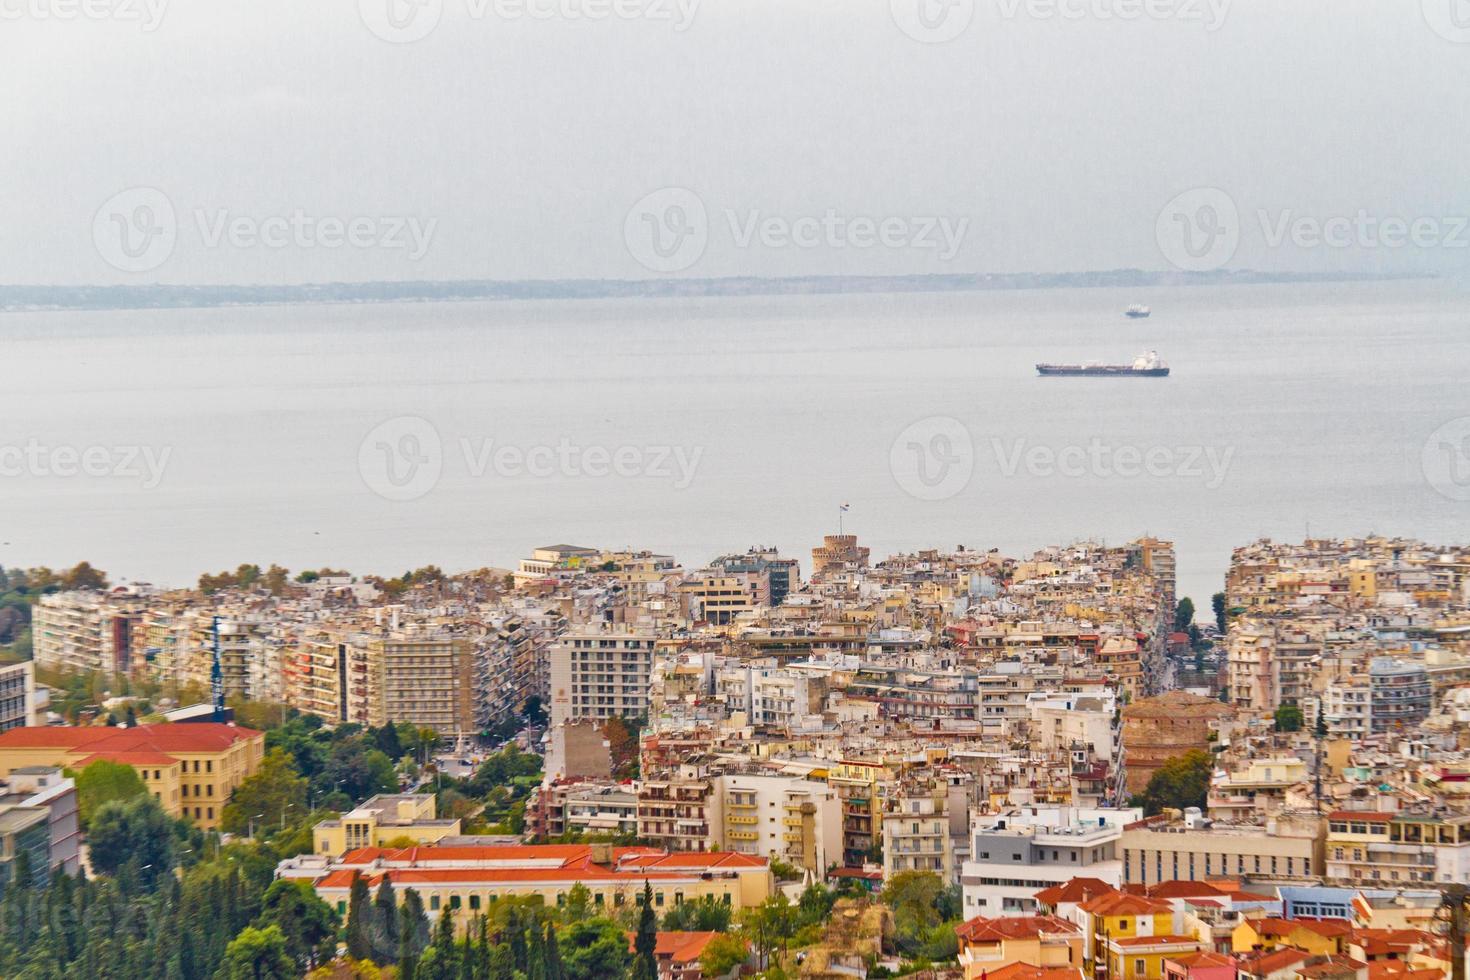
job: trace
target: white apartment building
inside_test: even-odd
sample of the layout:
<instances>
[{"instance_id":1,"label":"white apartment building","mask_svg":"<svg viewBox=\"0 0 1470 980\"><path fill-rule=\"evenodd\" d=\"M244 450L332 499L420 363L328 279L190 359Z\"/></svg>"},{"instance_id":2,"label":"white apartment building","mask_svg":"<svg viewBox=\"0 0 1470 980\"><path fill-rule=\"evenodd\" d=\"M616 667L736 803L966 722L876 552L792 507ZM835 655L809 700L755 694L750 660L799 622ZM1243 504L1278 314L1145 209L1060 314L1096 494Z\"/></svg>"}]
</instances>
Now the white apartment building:
<instances>
[{"instance_id":1,"label":"white apartment building","mask_svg":"<svg viewBox=\"0 0 1470 980\"><path fill-rule=\"evenodd\" d=\"M884 871L885 879L906 871L932 872L939 875L947 885L956 880L948 810L948 786L941 783L938 796L927 788L901 789L886 801L882 826Z\"/></svg>"},{"instance_id":2,"label":"white apartment building","mask_svg":"<svg viewBox=\"0 0 1470 980\"><path fill-rule=\"evenodd\" d=\"M1035 806L1002 815L976 815L972 820L969 859L962 864L961 879L965 916L1017 916L1034 914L1037 908L1033 895L1038 891L1080 877L1096 878L1116 887L1122 882L1123 867L1117 846L1125 825L1141 818L1141 809L1118 809Z\"/></svg>"},{"instance_id":3,"label":"white apartment building","mask_svg":"<svg viewBox=\"0 0 1470 980\"><path fill-rule=\"evenodd\" d=\"M712 809L711 842L711 850L726 850L769 858L774 857L806 870L818 879L831 867L842 863L843 841L841 801L831 785L794 776L772 775L724 774L716 778L713 796L723 804Z\"/></svg>"},{"instance_id":4,"label":"white apartment building","mask_svg":"<svg viewBox=\"0 0 1470 980\"><path fill-rule=\"evenodd\" d=\"M715 670L715 692L724 698L730 711L744 711L751 725L783 727L794 730L810 726L820 726L827 684L825 675L792 668L743 664Z\"/></svg>"},{"instance_id":5,"label":"white apartment building","mask_svg":"<svg viewBox=\"0 0 1470 980\"><path fill-rule=\"evenodd\" d=\"M651 674L656 639L653 631L611 624L571 627L550 649L551 724L587 718L603 720L616 716L627 718L646 715L648 711Z\"/></svg>"},{"instance_id":6,"label":"white apartment building","mask_svg":"<svg viewBox=\"0 0 1470 980\"><path fill-rule=\"evenodd\" d=\"M33 726L42 723L36 718L37 706L34 673L34 662L27 661L0 667L0 732L13 728Z\"/></svg>"},{"instance_id":7,"label":"white apartment building","mask_svg":"<svg viewBox=\"0 0 1470 980\"><path fill-rule=\"evenodd\" d=\"M104 672L118 674L128 672L131 632L127 615L111 603L106 595L98 592L71 591L43 595L33 611L33 657L37 666L74 673Z\"/></svg>"}]
</instances>

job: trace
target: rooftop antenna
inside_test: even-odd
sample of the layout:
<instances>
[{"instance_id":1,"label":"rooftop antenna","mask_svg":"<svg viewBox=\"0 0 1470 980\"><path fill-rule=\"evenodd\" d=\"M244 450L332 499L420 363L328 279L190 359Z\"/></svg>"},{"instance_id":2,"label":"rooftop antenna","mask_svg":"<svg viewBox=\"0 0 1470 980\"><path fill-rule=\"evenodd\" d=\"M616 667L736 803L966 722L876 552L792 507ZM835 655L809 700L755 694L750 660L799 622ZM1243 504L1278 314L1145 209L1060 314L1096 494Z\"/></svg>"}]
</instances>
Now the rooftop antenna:
<instances>
[{"instance_id":1,"label":"rooftop antenna","mask_svg":"<svg viewBox=\"0 0 1470 980\"><path fill-rule=\"evenodd\" d=\"M217 723L225 722L225 703L220 646L220 625L222 617L215 615L212 620L212 650L211 689L213 708L213 721Z\"/></svg>"}]
</instances>

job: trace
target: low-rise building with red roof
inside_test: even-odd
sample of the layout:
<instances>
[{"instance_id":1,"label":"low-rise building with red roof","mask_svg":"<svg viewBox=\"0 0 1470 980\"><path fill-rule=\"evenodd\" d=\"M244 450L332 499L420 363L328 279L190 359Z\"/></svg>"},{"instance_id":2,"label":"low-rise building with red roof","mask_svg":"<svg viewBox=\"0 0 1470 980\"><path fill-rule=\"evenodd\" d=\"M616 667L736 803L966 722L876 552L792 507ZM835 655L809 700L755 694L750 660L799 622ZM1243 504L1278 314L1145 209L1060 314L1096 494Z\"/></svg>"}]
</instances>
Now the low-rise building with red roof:
<instances>
[{"instance_id":1,"label":"low-rise building with red roof","mask_svg":"<svg viewBox=\"0 0 1470 980\"><path fill-rule=\"evenodd\" d=\"M992 977L996 968L1010 964L1026 964L1032 967L1078 969L1083 963L1082 934L1075 923L1055 916L1042 915L991 918L975 917L955 927L959 949L958 958L967 980L976 980L989 972Z\"/></svg>"}]
</instances>

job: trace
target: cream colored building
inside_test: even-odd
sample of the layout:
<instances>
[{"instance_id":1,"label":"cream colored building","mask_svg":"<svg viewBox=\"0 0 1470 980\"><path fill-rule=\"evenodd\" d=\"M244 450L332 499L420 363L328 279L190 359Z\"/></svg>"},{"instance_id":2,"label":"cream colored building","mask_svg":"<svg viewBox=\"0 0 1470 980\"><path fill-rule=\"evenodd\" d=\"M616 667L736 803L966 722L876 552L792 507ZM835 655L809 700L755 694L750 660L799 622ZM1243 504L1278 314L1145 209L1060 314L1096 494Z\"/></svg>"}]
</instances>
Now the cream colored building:
<instances>
[{"instance_id":1,"label":"cream colored building","mask_svg":"<svg viewBox=\"0 0 1470 980\"><path fill-rule=\"evenodd\" d=\"M336 857L357 849L401 846L400 842L406 840L416 844L433 844L446 837L461 834L461 822L457 819L437 819L434 794L376 795L338 819L319 822L314 829L315 853Z\"/></svg>"},{"instance_id":2,"label":"cream colored building","mask_svg":"<svg viewBox=\"0 0 1470 980\"><path fill-rule=\"evenodd\" d=\"M957 880L950 830L947 788L942 783L932 789L920 786L904 787L886 800L882 826L884 878L906 871L932 872L939 875L947 885Z\"/></svg>"},{"instance_id":3,"label":"cream colored building","mask_svg":"<svg viewBox=\"0 0 1470 980\"><path fill-rule=\"evenodd\" d=\"M604 720L613 717L629 718L647 715L651 675L656 639L653 631L620 625L600 624L569 629L552 647L548 656L551 684L551 723L582 719Z\"/></svg>"},{"instance_id":4,"label":"cream colored building","mask_svg":"<svg viewBox=\"0 0 1470 980\"><path fill-rule=\"evenodd\" d=\"M711 841L713 849L780 859L821 878L830 866L841 865L842 849L841 802L829 784L793 776L726 774L715 778L718 820L711 820Z\"/></svg>"},{"instance_id":5,"label":"cream colored building","mask_svg":"<svg viewBox=\"0 0 1470 980\"><path fill-rule=\"evenodd\" d=\"M1157 817L1124 831L1117 847L1123 861L1123 883L1151 885L1174 880L1202 880L1209 877L1238 876L1267 881L1315 883L1323 874L1323 826L1314 814L1284 814L1262 824L1227 824L1208 821L1195 814L1183 821Z\"/></svg>"}]
</instances>

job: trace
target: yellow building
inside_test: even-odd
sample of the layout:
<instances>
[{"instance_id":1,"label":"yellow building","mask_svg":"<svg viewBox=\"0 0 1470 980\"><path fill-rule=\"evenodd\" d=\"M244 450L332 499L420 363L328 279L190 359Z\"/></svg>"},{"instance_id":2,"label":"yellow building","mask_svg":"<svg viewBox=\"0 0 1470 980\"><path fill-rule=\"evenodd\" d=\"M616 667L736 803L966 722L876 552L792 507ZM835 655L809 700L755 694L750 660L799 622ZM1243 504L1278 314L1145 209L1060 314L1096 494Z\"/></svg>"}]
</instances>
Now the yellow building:
<instances>
[{"instance_id":1,"label":"yellow building","mask_svg":"<svg viewBox=\"0 0 1470 980\"><path fill-rule=\"evenodd\" d=\"M315 854L337 856L349 851L365 848L399 847L405 839L415 844L433 844L448 836L461 834L461 821L457 819L437 819L435 796L431 794L376 795L338 819L319 822L314 828Z\"/></svg>"},{"instance_id":2,"label":"yellow building","mask_svg":"<svg viewBox=\"0 0 1470 980\"><path fill-rule=\"evenodd\" d=\"M461 931L471 920L507 898L539 898L545 905L564 905L573 887L584 886L595 914L642 902L645 884L651 887L655 911L660 915L676 905L708 898L730 907L734 913L759 904L774 893L774 881L767 859L727 852L670 852L596 845L430 846L399 850L364 848L333 859L313 854L281 863L277 877L311 880L318 895L345 915L353 881L362 875L375 893L386 876L399 902L410 887L422 898L427 914L434 919L447 907Z\"/></svg>"},{"instance_id":3,"label":"yellow building","mask_svg":"<svg viewBox=\"0 0 1470 980\"><path fill-rule=\"evenodd\" d=\"M1169 901L1113 891L1078 904L1077 910L1083 934L1087 975L1095 975L1102 968L1117 980L1161 980L1165 972L1165 959L1207 948L1207 944L1193 936L1183 935L1174 906Z\"/></svg>"},{"instance_id":4,"label":"yellow building","mask_svg":"<svg viewBox=\"0 0 1470 980\"><path fill-rule=\"evenodd\" d=\"M1241 953L1257 950L1272 951L1282 948L1296 948L1317 957L1345 954L1353 929L1346 920L1302 918L1298 919L1261 918L1242 922L1232 933L1232 950Z\"/></svg>"},{"instance_id":5,"label":"yellow building","mask_svg":"<svg viewBox=\"0 0 1470 980\"><path fill-rule=\"evenodd\" d=\"M887 791L894 777L893 771L880 762L843 760L829 770L828 781L841 800L843 835L843 857L845 866L861 866L882 842L882 817Z\"/></svg>"},{"instance_id":6,"label":"yellow building","mask_svg":"<svg viewBox=\"0 0 1470 980\"><path fill-rule=\"evenodd\" d=\"M958 959L966 980L995 975L997 968L1012 964L1023 964L1034 967L1080 968L1084 960L1082 934L1074 923L1052 915L991 918L979 917L967 921L956 927L959 950Z\"/></svg>"},{"instance_id":7,"label":"yellow building","mask_svg":"<svg viewBox=\"0 0 1470 980\"><path fill-rule=\"evenodd\" d=\"M259 769L264 751L264 733L230 724L185 723L116 727L25 727L0 733L0 776L26 766L43 765L79 769L103 759L132 766L169 816L187 818L203 829L215 829L233 790Z\"/></svg>"}]
</instances>

